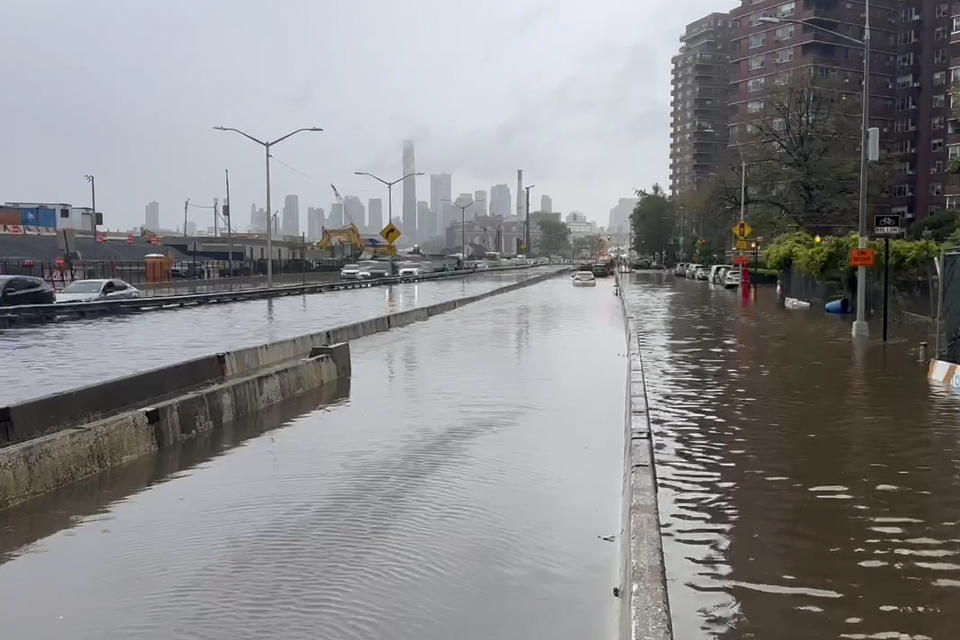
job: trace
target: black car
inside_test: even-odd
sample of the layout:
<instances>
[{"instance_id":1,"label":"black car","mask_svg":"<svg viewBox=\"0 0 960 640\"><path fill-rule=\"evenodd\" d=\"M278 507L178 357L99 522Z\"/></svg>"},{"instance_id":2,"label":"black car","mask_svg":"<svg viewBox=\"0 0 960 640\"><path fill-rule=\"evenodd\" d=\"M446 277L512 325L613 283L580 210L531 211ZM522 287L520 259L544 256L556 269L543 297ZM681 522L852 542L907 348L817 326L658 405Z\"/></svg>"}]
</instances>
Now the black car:
<instances>
[{"instance_id":1,"label":"black car","mask_svg":"<svg viewBox=\"0 0 960 640\"><path fill-rule=\"evenodd\" d=\"M0 306L8 306L34 304L51 304L55 302L55 294L53 289L47 282L40 278L28 276L8 275L0 275Z\"/></svg>"}]
</instances>

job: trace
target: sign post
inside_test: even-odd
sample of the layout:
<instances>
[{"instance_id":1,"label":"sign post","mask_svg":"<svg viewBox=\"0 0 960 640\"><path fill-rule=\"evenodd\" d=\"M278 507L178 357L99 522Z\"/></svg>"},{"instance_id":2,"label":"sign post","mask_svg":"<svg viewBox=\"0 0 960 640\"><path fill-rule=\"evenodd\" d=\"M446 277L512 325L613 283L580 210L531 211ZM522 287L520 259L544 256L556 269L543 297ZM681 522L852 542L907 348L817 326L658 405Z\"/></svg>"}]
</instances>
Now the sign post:
<instances>
[{"instance_id":1,"label":"sign post","mask_svg":"<svg viewBox=\"0 0 960 640\"><path fill-rule=\"evenodd\" d=\"M883 302L882 339L884 343L887 341L888 331L888 308L889 286L889 241L891 236L899 236L901 232L901 216L889 214L875 216L875 235L884 237L884 269Z\"/></svg>"},{"instance_id":2,"label":"sign post","mask_svg":"<svg viewBox=\"0 0 960 640\"><path fill-rule=\"evenodd\" d=\"M736 247L740 254L735 258L734 263L742 266L741 275L741 287L743 300L747 300L749 296L749 269L748 271L749 259L741 253L747 248L746 238L752 233L752 229L749 224L742 220L735 224L732 231L737 240Z\"/></svg>"}]
</instances>

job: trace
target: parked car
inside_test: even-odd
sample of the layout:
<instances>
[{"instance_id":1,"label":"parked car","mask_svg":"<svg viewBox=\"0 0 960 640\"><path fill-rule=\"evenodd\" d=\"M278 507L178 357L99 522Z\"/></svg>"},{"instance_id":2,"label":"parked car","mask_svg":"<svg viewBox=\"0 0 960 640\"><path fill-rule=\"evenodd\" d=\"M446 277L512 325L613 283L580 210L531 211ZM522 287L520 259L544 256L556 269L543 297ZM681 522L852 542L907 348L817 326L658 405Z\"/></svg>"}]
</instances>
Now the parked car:
<instances>
[{"instance_id":1,"label":"parked car","mask_svg":"<svg viewBox=\"0 0 960 640\"><path fill-rule=\"evenodd\" d=\"M391 262L370 260L361 262L360 267L361 277L365 278L384 278L391 275Z\"/></svg>"},{"instance_id":2,"label":"parked car","mask_svg":"<svg viewBox=\"0 0 960 640\"><path fill-rule=\"evenodd\" d=\"M345 280L350 279L360 279L360 266L357 264L345 264L342 268L340 272L340 277Z\"/></svg>"},{"instance_id":3,"label":"parked car","mask_svg":"<svg viewBox=\"0 0 960 640\"><path fill-rule=\"evenodd\" d=\"M685 275L688 279L695 279L696 270L702 265L691 263L686 266Z\"/></svg>"},{"instance_id":4,"label":"parked car","mask_svg":"<svg viewBox=\"0 0 960 640\"><path fill-rule=\"evenodd\" d=\"M90 279L75 281L56 294L56 302L60 303L69 302L86 302L135 298L140 297L140 291L131 285L122 280L112 279Z\"/></svg>"},{"instance_id":5,"label":"parked car","mask_svg":"<svg viewBox=\"0 0 960 640\"><path fill-rule=\"evenodd\" d=\"M572 284L575 286L596 286L596 278L591 271L576 271L572 277Z\"/></svg>"},{"instance_id":6,"label":"parked car","mask_svg":"<svg viewBox=\"0 0 960 640\"><path fill-rule=\"evenodd\" d=\"M723 286L726 274L732 266L729 265L721 265L717 270L713 278L712 283Z\"/></svg>"},{"instance_id":7,"label":"parked car","mask_svg":"<svg viewBox=\"0 0 960 640\"><path fill-rule=\"evenodd\" d=\"M712 265L710 269L707 280L711 283L715 284L719 284L723 281L719 279L721 271L729 267L727 265Z\"/></svg>"},{"instance_id":8,"label":"parked car","mask_svg":"<svg viewBox=\"0 0 960 640\"><path fill-rule=\"evenodd\" d=\"M685 272L687 264L680 262L675 265L674 270L674 275L676 276L685 277Z\"/></svg>"},{"instance_id":9,"label":"parked car","mask_svg":"<svg viewBox=\"0 0 960 640\"><path fill-rule=\"evenodd\" d=\"M406 262L401 264L399 269L398 274L401 277L419 276L429 272L429 263Z\"/></svg>"},{"instance_id":10,"label":"parked car","mask_svg":"<svg viewBox=\"0 0 960 640\"><path fill-rule=\"evenodd\" d=\"M741 283L741 271L736 268L732 268L727 271L725 276L724 283L725 288L733 288L738 287Z\"/></svg>"},{"instance_id":11,"label":"parked car","mask_svg":"<svg viewBox=\"0 0 960 640\"><path fill-rule=\"evenodd\" d=\"M0 306L11 306L31 304L50 304L55 302L55 294L53 288L41 278L29 276L5 275L0 275Z\"/></svg>"},{"instance_id":12,"label":"parked car","mask_svg":"<svg viewBox=\"0 0 960 640\"><path fill-rule=\"evenodd\" d=\"M703 265L698 265L695 270L694 275L695 279L707 281L709 273L709 268Z\"/></svg>"}]
</instances>

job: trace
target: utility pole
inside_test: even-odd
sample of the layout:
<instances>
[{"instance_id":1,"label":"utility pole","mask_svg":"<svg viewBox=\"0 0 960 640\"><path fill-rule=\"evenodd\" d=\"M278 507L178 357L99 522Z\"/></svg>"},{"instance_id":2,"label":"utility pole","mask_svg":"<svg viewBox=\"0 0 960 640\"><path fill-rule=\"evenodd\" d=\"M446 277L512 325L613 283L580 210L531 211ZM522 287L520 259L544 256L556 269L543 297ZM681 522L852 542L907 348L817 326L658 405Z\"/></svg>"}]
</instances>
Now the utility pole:
<instances>
[{"instance_id":1,"label":"utility pole","mask_svg":"<svg viewBox=\"0 0 960 640\"><path fill-rule=\"evenodd\" d=\"M187 198L184 205L184 215L183 236L185 240L187 237L187 228L188 210L190 198Z\"/></svg>"},{"instance_id":2,"label":"utility pole","mask_svg":"<svg viewBox=\"0 0 960 640\"><path fill-rule=\"evenodd\" d=\"M218 214L218 199L214 198L213 210L214 218L214 237L217 238L219 234Z\"/></svg>"},{"instance_id":3,"label":"utility pole","mask_svg":"<svg viewBox=\"0 0 960 640\"><path fill-rule=\"evenodd\" d=\"M525 245L524 251L526 256L530 254L531 250L530 243L530 191L535 185L524 186L525 194L525 237L524 241Z\"/></svg>"},{"instance_id":4,"label":"utility pole","mask_svg":"<svg viewBox=\"0 0 960 640\"><path fill-rule=\"evenodd\" d=\"M228 245L229 255L229 268L231 277L234 277L233 258L233 251L234 247L233 243L232 232L229 187L229 173L227 169L225 169L226 193L226 197L223 209L223 214L227 228Z\"/></svg>"},{"instance_id":5,"label":"utility pole","mask_svg":"<svg viewBox=\"0 0 960 640\"><path fill-rule=\"evenodd\" d=\"M97 225L96 218L95 189L95 177L91 173L84 176L85 180L89 182L91 186L91 229L95 243L96 241L96 229Z\"/></svg>"}]
</instances>

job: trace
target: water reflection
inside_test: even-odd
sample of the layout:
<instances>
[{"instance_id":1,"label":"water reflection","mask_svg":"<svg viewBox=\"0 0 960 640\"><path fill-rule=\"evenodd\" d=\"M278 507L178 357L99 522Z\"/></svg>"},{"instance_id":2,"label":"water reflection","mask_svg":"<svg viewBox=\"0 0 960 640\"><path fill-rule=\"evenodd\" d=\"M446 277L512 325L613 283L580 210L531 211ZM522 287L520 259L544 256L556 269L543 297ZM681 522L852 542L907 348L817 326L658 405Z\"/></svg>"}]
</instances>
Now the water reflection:
<instances>
[{"instance_id":1,"label":"water reflection","mask_svg":"<svg viewBox=\"0 0 960 640\"><path fill-rule=\"evenodd\" d=\"M953 637L960 628L960 523L960 399L932 392L910 347L924 337L903 326L895 329L901 341L884 346L874 339L859 347L852 345L847 321L814 312L789 312L774 305L774 290L762 288L745 307L738 295L705 283L635 274L626 294L639 324L656 439L665 551L676 638Z\"/></svg>"}]
</instances>

